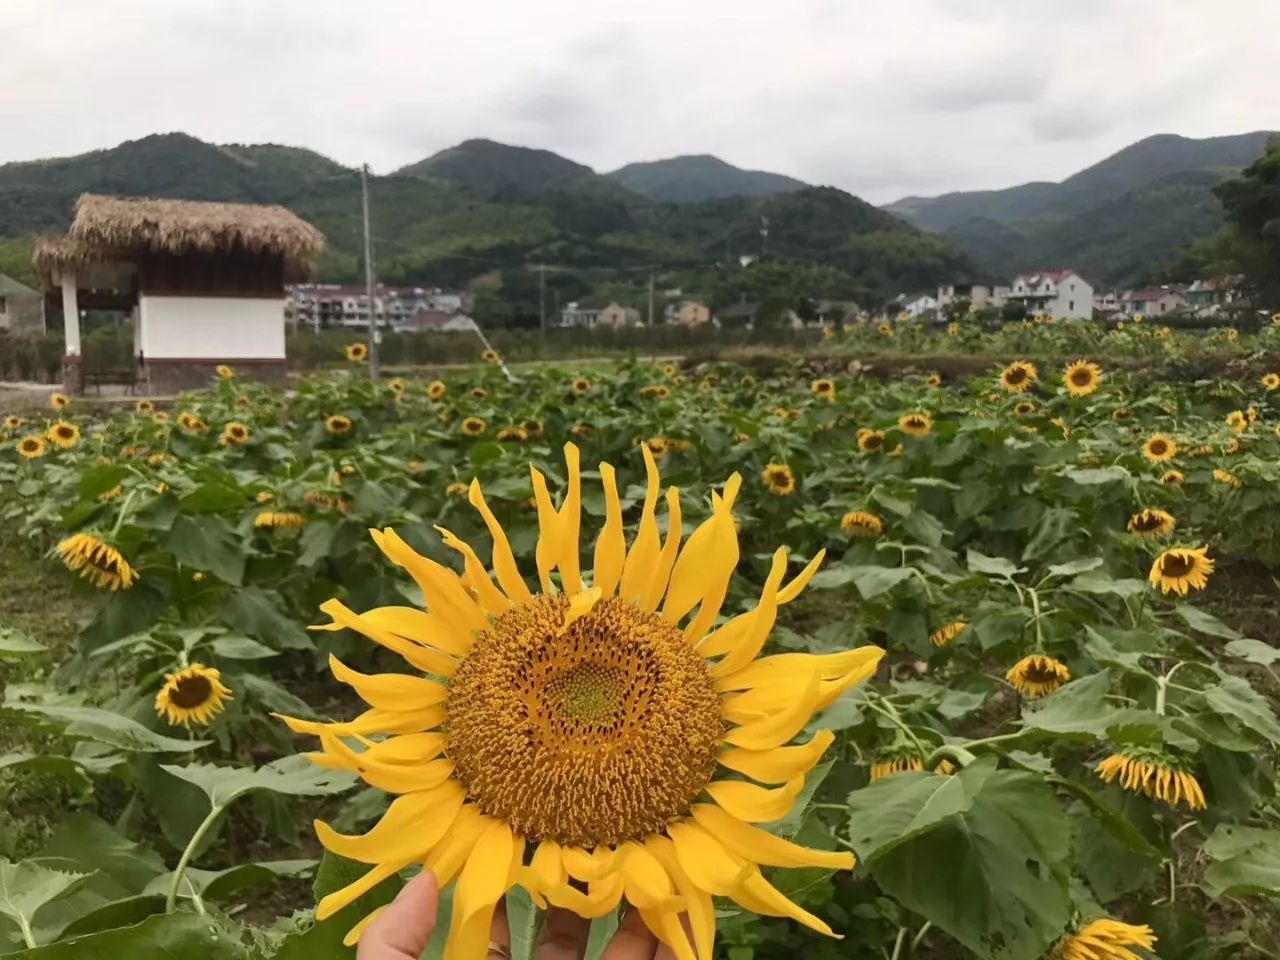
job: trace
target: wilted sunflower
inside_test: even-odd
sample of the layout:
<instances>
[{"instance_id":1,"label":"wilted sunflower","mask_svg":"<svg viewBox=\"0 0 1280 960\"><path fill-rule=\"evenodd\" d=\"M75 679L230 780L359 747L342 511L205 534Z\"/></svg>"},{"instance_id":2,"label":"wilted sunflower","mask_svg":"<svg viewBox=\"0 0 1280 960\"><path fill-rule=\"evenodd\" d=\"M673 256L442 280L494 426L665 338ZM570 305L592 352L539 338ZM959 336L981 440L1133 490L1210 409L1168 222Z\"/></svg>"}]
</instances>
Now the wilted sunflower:
<instances>
[{"instance_id":1,"label":"wilted sunflower","mask_svg":"<svg viewBox=\"0 0 1280 960\"><path fill-rule=\"evenodd\" d=\"M118 550L93 534L81 532L65 538L58 543L54 551L66 568L99 587L115 591L129 589L138 580L138 575Z\"/></svg>"},{"instance_id":2,"label":"wilted sunflower","mask_svg":"<svg viewBox=\"0 0 1280 960\"><path fill-rule=\"evenodd\" d=\"M883 520L875 514L863 511L851 511L844 514L840 524L842 531L855 537L867 539L874 539L882 535L885 529Z\"/></svg>"},{"instance_id":3,"label":"wilted sunflower","mask_svg":"<svg viewBox=\"0 0 1280 960\"><path fill-rule=\"evenodd\" d=\"M97 497L98 502L105 503L111 502L119 498L123 492L123 485L118 483L107 490L100 493Z\"/></svg>"},{"instance_id":4,"label":"wilted sunflower","mask_svg":"<svg viewBox=\"0 0 1280 960\"><path fill-rule=\"evenodd\" d=\"M657 384L659 385L648 385L641 387L640 392L642 396L664 399L669 396L669 388L665 385Z\"/></svg>"},{"instance_id":5,"label":"wilted sunflower","mask_svg":"<svg viewBox=\"0 0 1280 960\"><path fill-rule=\"evenodd\" d=\"M496 350L491 348L483 350L482 359L488 363L497 363L499 360L499 355Z\"/></svg>"},{"instance_id":6,"label":"wilted sunflower","mask_svg":"<svg viewBox=\"0 0 1280 960\"><path fill-rule=\"evenodd\" d=\"M887 435L882 431L863 428L858 431L856 436L859 449L865 453L880 452L884 447Z\"/></svg>"},{"instance_id":7,"label":"wilted sunflower","mask_svg":"<svg viewBox=\"0 0 1280 960\"><path fill-rule=\"evenodd\" d=\"M1249 424L1249 420L1245 411L1239 410L1233 410L1226 418L1225 422L1231 430L1237 433L1241 433L1245 431Z\"/></svg>"},{"instance_id":8,"label":"wilted sunflower","mask_svg":"<svg viewBox=\"0 0 1280 960\"><path fill-rule=\"evenodd\" d=\"M1129 420L1132 416L1132 412L1130 408L1126 407L1120 407L1113 411L1112 415L1112 419L1117 422L1124 422Z\"/></svg>"},{"instance_id":9,"label":"wilted sunflower","mask_svg":"<svg viewBox=\"0 0 1280 960\"><path fill-rule=\"evenodd\" d=\"M51 425L46 432L46 438L59 448L68 449L76 446L80 438L80 429L76 424L60 420Z\"/></svg>"},{"instance_id":10,"label":"wilted sunflower","mask_svg":"<svg viewBox=\"0 0 1280 960\"><path fill-rule=\"evenodd\" d=\"M1160 483L1166 485L1175 485L1180 486L1185 483L1185 476L1182 472L1175 469L1169 469L1160 477Z\"/></svg>"},{"instance_id":11,"label":"wilted sunflower","mask_svg":"<svg viewBox=\"0 0 1280 960\"><path fill-rule=\"evenodd\" d=\"M796 487L794 476L790 468L784 464L769 463L762 472L762 481L772 494L779 496L786 496L792 494Z\"/></svg>"},{"instance_id":12,"label":"wilted sunflower","mask_svg":"<svg viewBox=\"0 0 1280 960\"><path fill-rule=\"evenodd\" d=\"M66 407L69 403L69 398L64 394L60 392L55 392L50 394L49 401L50 407L56 411L60 411Z\"/></svg>"},{"instance_id":13,"label":"wilted sunflower","mask_svg":"<svg viewBox=\"0 0 1280 960\"><path fill-rule=\"evenodd\" d=\"M44 456L47 449L45 439L38 435L28 435L17 441L16 447L20 455L27 460L32 460Z\"/></svg>"},{"instance_id":14,"label":"wilted sunflower","mask_svg":"<svg viewBox=\"0 0 1280 960\"><path fill-rule=\"evenodd\" d=\"M1177 761L1160 751L1149 748L1130 746L1107 757L1098 764L1094 771L1107 784L1117 779L1123 789L1161 800L1175 808L1181 800L1192 810L1205 809L1206 803L1202 789L1196 778Z\"/></svg>"},{"instance_id":15,"label":"wilted sunflower","mask_svg":"<svg viewBox=\"0 0 1280 960\"><path fill-rule=\"evenodd\" d=\"M324 422L325 430L330 434L336 436L343 436L349 433L352 429L354 425L353 421L347 416L339 414L327 416Z\"/></svg>"},{"instance_id":16,"label":"wilted sunflower","mask_svg":"<svg viewBox=\"0 0 1280 960\"><path fill-rule=\"evenodd\" d=\"M402 394L406 388L405 380L397 377L389 380L387 384L388 389L397 394Z\"/></svg>"},{"instance_id":17,"label":"wilted sunflower","mask_svg":"<svg viewBox=\"0 0 1280 960\"><path fill-rule=\"evenodd\" d=\"M446 496L453 497L463 496L468 493L469 488L467 484L463 482L456 481L449 483L446 487L445 492Z\"/></svg>"},{"instance_id":18,"label":"wilted sunflower","mask_svg":"<svg viewBox=\"0 0 1280 960\"><path fill-rule=\"evenodd\" d=\"M882 336L889 337L893 337L894 333L893 328L886 322L882 322L877 325L877 330Z\"/></svg>"},{"instance_id":19,"label":"wilted sunflower","mask_svg":"<svg viewBox=\"0 0 1280 960\"><path fill-rule=\"evenodd\" d=\"M743 374L739 380L739 386L744 389L750 389L756 385L757 381L754 375L750 374Z\"/></svg>"},{"instance_id":20,"label":"wilted sunflower","mask_svg":"<svg viewBox=\"0 0 1280 960\"><path fill-rule=\"evenodd\" d=\"M1243 483L1239 477L1228 471L1220 469L1214 469L1212 473L1213 479L1218 483L1238 489L1242 487Z\"/></svg>"},{"instance_id":21,"label":"wilted sunflower","mask_svg":"<svg viewBox=\"0 0 1280 960\"><path fill-rule=\"evenodd\" d=\"M152 414L153 423L164 424L168 422L170 418L168 413L165 411L157 411Z\"/></svg>"},{"instance_id":22,"label":"wilted sunflower","mask_svg":"<svg viewBox=\"0 0 1280 960\"><path fill-rule=\"evenodd\" d=\"M646 440L642 439L638 445L643 445L658 459L664 458L672 449L667 439L662 437L653 437Z\"/></svg>"},{"instance_id":23,"label":"wilted sunflower","mask_svg":"<svg viewBox=\"0 0 1280 960\"><path fill-rule=\"evenodd\" d=\"M215 367L215 372L218 378L225 380L229 380L235 377L235 373L233 368L225 364L220 364Z\"/></svg>"},{"instance_id":24,"label":"wilted sunflower","mask_svg":"<svg viewBox=\"0 0 1280 960\"><path fill-rule=\"evenodd\" d=\"M582 376L573 380L571 387L573 393L578 396L584 396L590 393L591 387L591 382Z\"/></svg>"},{"instance_id":25,"label":"wilted sunflower","mask_svg":"<svg viewBox=\"0 0 1280 960\"><path fill-rule=\"evenodd\" d=\"M245 424L233 421L226 424L219 439L219 443L224 446L233 445L243 445L248 439L251 431Z\"/></svg>"},{"instance_id":26,"label":"wilted sunflower","mask_svg":"<svg viewBox=\"0 0 1280 960\"><path fill-rule=\"evenodd\" d=\"M527 431L519 427L512 426L499 429L496 438L499 442L522 442L528 439Z\"/></svg>"},{"instance_id":27,"label":"wilted sunflower","mask_svg":"<svg viewBox=\"0 0 1280 960\"><path fill-rule=\"evenodd\" d=\"M1000 383L1005 392L1018 393L1025 392L1033 387L1038 378L1038 372L1036 367L1033 363L1026 361L1014 361L1000 373Z\"/></svg>"},{"instance_id":28,"label":"wilted sunflower","mask_svg":"<svg viewBox=\"0 0 1280 960\"><path fill-rule=\"evenodd\" d=\"M849 869L855 861L849 853L808 850L753 826L785 815L833 737L823 730L804 746L781 749L818 711L873 672L884 651L868 647L827 656L788 654L756 661L781 606L794 600L820 564L821 553L788 585L786 550L776 552L757 607L714 629L740 555L731 509L742 484L737 474L711 500L712 513L682 545L679 495L671 489L665 544L655 516L661 486L655 461L642 447L649 481L637 533L628 550L613 466L600 464L606 517L594 551L592 586L583 582L579 544L583 495L577 448L566 445L568 491L557 509L541 472L532 470L540 536L535 553L541 593L529 591L505 534L473 480L469 497L492 535L493 574L468 544L442 529L443 542L462 556L462 575L416 553L391 528L371 534L384 555L414 576L429 610L388 606L359 615L334 599L321 606L334 622L321 629L353 629L401 655L424 676L360 674L331 657L331 669L372 707L350 723L285 720L294 731L319 735L322 751L311 758L322 766L350 770L397 796L379 824L363 836L345 836L318 822L317 832L326 849L372 866L366 876L320 901L315 916L325 919L409 864L422 863L444 887L456 880L446 957L482 957L495 907L512 886L523 886L534 899L589 917L605 915L626 897L656 936L683 958L711 958L715 931L714 895L830 933L826 923L791 902L760 874L760 865ZM749 779L715 780L718 764ZM348 943L358 940L370 917L349 932Z\"/></svg>"},{"instance_id":29,"label":"wilted sunflower","mask_svg":"<svg viewBox=\"0 0 1280 960\"><path fill-rule=\"evenodd\" d=\"M1006 679L1017 692L1026 698L1037 698L1050 694L1071 680L1070 670L1061 662L1051 657L1041 654L1033 654L1023 658L1007 671Z\"/></svg>"},{"instance_id":30,"label":"wilted sunflower","mask_svg":"<svg viewBox=\"0 0 1280 960\"><path fill-rule=\"evenodd\" d=\"M247 394L240 394L235 398L234 407L238 409L249 409L252 405L252 400Z\"/></svg>"},{"instance_id":31,"label":"wilted sunflower","mask_svg":"<svg viewBox=\"0 0 1280 960\"><path fill-rule=\"evenodd\" d=\"M1142 960L1141 956L1130 948L1136 946L1148 951L1153 949L1157 939L1150 926L1144 925L1134 925L1107 918L1101 918L1094 921L1058 941L1049 955L1049 960Z\"/></svg>"},{"instance_id":32,"label":"wilted sunflower","mask_svg":"<svg viewBox=\"0 0 1280 960\"><path fill-rule=\"evenodd\" d=\"M1131 516L1127 525L1127 529L1130 533L1149 538L1159 538L1164 537L1172 533L1176 525L1175 518L1169 513L1161 509L1154 509L1148 508L1140 511Z\"/></svg>"},{"instance_id":33,"label":"wilted sunflower","mask_svg":"<svg viewBox=\"0 0 1280 960\"><path fill-rule=\"evenodd\" d=\"M936 647L942 647L948 644L966 630L968 624L963 620L957 620L946 625L933 632L929 638L931 644Z\"/></svg>"},{"instance_id":34,"label":"wilted sunflower","mask_svg":"<svg viewBox=\"0 0 1280 960\"><path fill-rule=\"evenodd\" d=\"M145 399L139 399L134 404L135 412L142 414L150 414L154 412L154 404L151 400Z\"/></svg>"},{"instance_id":35,"label":"wilted sunflower","mask_svg":"<svg viewBox=\"0 0 1280 960\"><path fill-rule=\"evenodd\" d=\"M305 516L297 512L289 511L263 510L254 517L254 528L277 529L294 529L305 525L307 521Z\"/></svg>"},{"instance_id":36,"label":"wilted sunflower","mask_svg":"<svg viewBox=\"0 0 1280 960\"><path fill-rule=\"evenodd\" d=\"M545 429L542 421L534 419L526 419L521 421L520 427L526 434L529 438L537 438L543 436Z\"/></svg>"},{"instance_id":37,"label":"wilted sunflower","mask_svg":"<svg viewBox=\"0 0 1280 960\"><path fill-rule=\"evenodd\" d=\"M1037 408L1035 402L1023 400L1017 403L1014 407L1014 413L1018 416L1027 416L1036 412Z\"/></svg>"},{"instance_id":38,"label":"wilted sunflower","mask_svg":"<svg viewBox=\"0 0 1280 960\"><path fill-rule=\"evenodd\" d=\"M1207 556L1207 547L1193 548L1174 548L1163 551L1153 562L1148 579L1153 586L1159 587L1164 595L1173 592L1185 597L1191 589L1200 590L1205 588L1209 577L1214 571L1215 561Z\"/></svg>"},{"instance_id":39,"label":"wilted sunflower","mask_svg":"<svg viewBox=\"0 0 1280 960\"><path fill-rule=\"evenodd\" d=\"M811 386L811 391L814 396L829 401L834 401L836 394L836 387L834 382L829 379L823 378L812 381Z\"/></svg>"},{"instance_id":40,"label":"wilted sunflower","mask_svg":"<svg viewBox=\"0 0 1280 960\"><path fill-rule=\"evenodd\" d=\"M895 774L905 772L922 771L924 767L923 760L913 745L901 744L886 749L877 755L869 770L869 781L874 782Z\"/></svg>"},{"instance_id":41,"label":"wilted sunflower","mask_svg":"<svg viewBox=\"0 0 1280 960\"><path fill-rule=\"evenodd\" d=\"M485 432L487 425L483 419L476 417L465 417L460 425L460 429L463 435L469 437L476 437L481 435Z\"/></svg>"},{"instance_id":42,"label":"wilted sunflower","mask_svg":"<svg viewBox=\"0 0 1280 960\"><path fill-rule=\"evenodd\" d=\"M593 436L596 432L595 428L588 424L579 422L572 425L569 432L573 436L579 438L585 438Z\"/></svg>"},{"instance_id":43,"label":"wilted sunflower","mask_svg":"<svg viewBox=\"0 0 1280 960\"><path fill-rule=\"evenodd\" d=\"M903 415L898 422L899 428L905 433L914 437L921 437L931 433L933 422L930 414L922 411L916 411Z\"/></svg>"},{"instance_id":44,"label":"wilted sunflower","mask_svg":"<svg viewBox=\"0 0 1280 960\"><path fill-rule=\"evenodd\" d=\"M941 374L935 371L929 374L926 379L926 385L932 388L940 388L943 384L943 378Z\"/></svg>"},{"instance_id":45,"label":"wilted sunflower","mask_svg":"<svg viewBox=\"0 0 1280 960\"><path fill-rule=\"evenodd\" d=\"M1148 438L1143 447L1143 456L1153 463L1165 462L1174 458L1178 451L1178 447L1174 440L1166 435L1157 433Z\"/></svg>"},{"instance_id":46,"label":"wilted sunflower","mask_svg":"<svg viewBox=\"0 0 1280 960\"><path fill-rule=\"evenodd\" d=\"M735 445L739 445L747 442L751 440L751 436L744 432L736 432L732 438L732 443Z\"/></svg>"},{"instance_id":47,"label":"wilted sunflower","mask_svg":"<svg viewBox=\"0 0 1280 960\"><path fill-rule=\"evenodd\" d=\"M348 345L345 349L345 354L348 361L356 363L364 362L367 358L368 354L368 348L366 344L362 342L357 342Z\"/></svg>"},{"instance_id":48,"label":"wilted sunflower","mask_svg":"<svg viewBox=\"0 0 1280 960\"><path fill-rule=\"evenodd\" d=\"M427 396L433 400L439 399L445 396L447 392L447 386L442 380L434 380L427 385L425 389Z\"/></svg>"},{"instance_id":49,"label":"wilted sunflower","mask_svg":"<svg viewBox=\"0 0 1280 960\"><path fill-rule=\"evenodd\" d=\"M154 707L157 713L171 725L189 727L192 722L201 725L208 725L216 715L222 712L226 701L233 699L231 690L221 683L219 670L196 663L171 674L166 674L164 684L156 695Z\"/></svg>"},{"instance_id":50,"label":"wilted sunflower","mask_svg":"<svg viewBox=\"0 0 1280 960\"><path fill-rule=\"evenodd\" d=\"M1101 367L1096 363L1083 360L1078 360L1066 368L1063 377L1063 384L1072 396L1087 396L1096 391L1102 377Z\"/></svg>"}]
</instances>

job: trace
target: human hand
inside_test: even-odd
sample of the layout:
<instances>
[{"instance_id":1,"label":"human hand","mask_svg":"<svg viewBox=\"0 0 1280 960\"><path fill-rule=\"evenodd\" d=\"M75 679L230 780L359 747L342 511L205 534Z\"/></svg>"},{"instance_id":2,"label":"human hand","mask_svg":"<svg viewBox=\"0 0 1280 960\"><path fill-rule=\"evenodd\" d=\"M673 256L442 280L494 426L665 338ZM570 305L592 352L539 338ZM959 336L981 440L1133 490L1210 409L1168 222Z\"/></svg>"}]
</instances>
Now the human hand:
<instances>
[{"instance_id":1,"label":"human hand","mask_svg":"<svg viewBox=\"0 0 1280 960\"><path fill-rule=\"evenodd\" d=\"M357 953L357 960L419 960L437 926L438 888L435 876L429 871L424 871L406 885L392 903L364 932ZM580 960L586 947L591 922L568 911L552 908L543 924L534 953L535 960ZM659 943L643 922L638 911L631 910L625 915L601 960L676 960L670 949ZM508 960L510 937L505 911L500 903L494 917L487 960Z\"/></svg>"}]
</instances>

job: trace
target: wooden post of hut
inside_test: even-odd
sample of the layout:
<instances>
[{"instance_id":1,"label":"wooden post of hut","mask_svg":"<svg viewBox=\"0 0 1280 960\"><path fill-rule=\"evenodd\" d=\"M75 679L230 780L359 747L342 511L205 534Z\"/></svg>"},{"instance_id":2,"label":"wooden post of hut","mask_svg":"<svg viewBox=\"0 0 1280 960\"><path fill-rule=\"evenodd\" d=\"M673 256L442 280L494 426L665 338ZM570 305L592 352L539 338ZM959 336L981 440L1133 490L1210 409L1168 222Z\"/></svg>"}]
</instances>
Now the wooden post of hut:
<instances>
[{"instance_id":1,"label":"wooden post of hut","mask_svg":"<svg viewBox=\"0 0 1280 960\"><path fill-rule=\"evenodd\" d=\"M309 277L325 241L317 230L280 206L98 196L85 194L77 201L74 220L66 237L38 239L34 258L49 290L61 288L66 347L67 388L78 391L83 383L142 381L151 393L170 393L207 384L219 363L271 383L285 380L285 284ZM81 309L125 309L134 323L131 370L97 369L102 365L82 358L79 318Z\"/></svg>"}]
</instances>

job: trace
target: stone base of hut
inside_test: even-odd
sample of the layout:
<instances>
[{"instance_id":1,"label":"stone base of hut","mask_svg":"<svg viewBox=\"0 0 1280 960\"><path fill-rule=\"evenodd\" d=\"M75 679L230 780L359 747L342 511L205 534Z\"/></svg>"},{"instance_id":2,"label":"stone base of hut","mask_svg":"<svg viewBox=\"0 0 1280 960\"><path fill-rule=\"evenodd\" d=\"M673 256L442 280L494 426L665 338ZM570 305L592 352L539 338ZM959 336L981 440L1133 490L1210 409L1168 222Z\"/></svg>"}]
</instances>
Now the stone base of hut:
<instances>
[{"instance_id":1,"label":"stone base of hut","mask_svg":"<svg viewBox=\"0 0 1280 960\"><path fill-rule=\"evenodd\" d=\"M284 386L287 379L287 361L283 359L148 359L141 371L138 393L145 395L166 395L209 387L217 378L215 367L224 363L234 369L237 379L251 380L276 386Z\"/></svg>"}]
</instances>

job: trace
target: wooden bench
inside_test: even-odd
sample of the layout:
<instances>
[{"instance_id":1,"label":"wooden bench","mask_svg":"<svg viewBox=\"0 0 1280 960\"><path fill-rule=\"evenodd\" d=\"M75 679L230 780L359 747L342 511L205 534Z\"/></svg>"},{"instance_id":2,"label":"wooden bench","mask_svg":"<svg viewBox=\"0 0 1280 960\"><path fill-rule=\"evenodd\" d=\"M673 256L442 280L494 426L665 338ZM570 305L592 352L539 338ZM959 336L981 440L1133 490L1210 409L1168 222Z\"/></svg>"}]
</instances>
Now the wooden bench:
<instances>
[{"instance_id":1,"label":"wooden bench","mask_svg":"<svg viewBox=\"0 0 1280 960\"><path fill-rule=\"evenodd\" d=\"M135 393L138 381L138 375L137 368L97 369L86 369L81 365L81 392L83 393L86 386L93 385L100 396L102 385L122 385L126 387L126 392L131 395Z\"/></svg>"}]
</instances>

